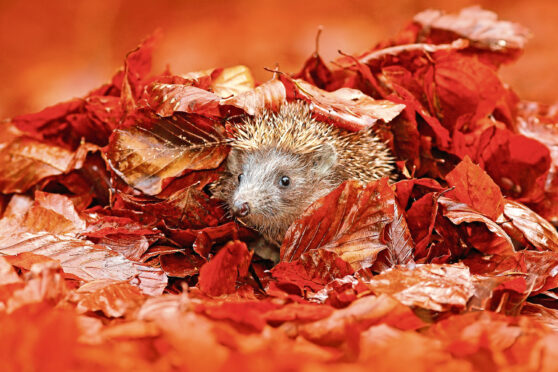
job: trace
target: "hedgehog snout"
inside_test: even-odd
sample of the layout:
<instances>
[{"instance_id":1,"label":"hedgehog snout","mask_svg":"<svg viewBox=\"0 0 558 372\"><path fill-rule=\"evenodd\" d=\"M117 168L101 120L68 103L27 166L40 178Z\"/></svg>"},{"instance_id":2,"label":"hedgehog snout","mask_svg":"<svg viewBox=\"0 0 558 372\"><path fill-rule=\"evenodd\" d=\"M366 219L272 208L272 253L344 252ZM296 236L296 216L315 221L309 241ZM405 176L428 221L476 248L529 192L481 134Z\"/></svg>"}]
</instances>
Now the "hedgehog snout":
<instances>
[{"instance_id":1,"label":"hedgehog snout","mask_svg":"<svg viewBox=\"0 0 558 372\"><path fill-rule=\"evenodd\" d=\"M236 200L238 201L235 201L232 207L232 212L234 216L239 217L243 217L247 216L250 212L250 207L248 203L241 200Z\"/></svg>"}]
</instances>

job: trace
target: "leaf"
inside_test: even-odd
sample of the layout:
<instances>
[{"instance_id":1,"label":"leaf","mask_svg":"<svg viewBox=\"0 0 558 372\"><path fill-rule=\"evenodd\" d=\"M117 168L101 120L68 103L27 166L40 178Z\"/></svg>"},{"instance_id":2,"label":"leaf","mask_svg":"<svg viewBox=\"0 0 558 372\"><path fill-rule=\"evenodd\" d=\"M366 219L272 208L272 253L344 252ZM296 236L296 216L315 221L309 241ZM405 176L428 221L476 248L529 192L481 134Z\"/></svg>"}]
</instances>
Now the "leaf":
<instances>
[{"instance_id":1,"label":"leaf","mask_svg":"<svg viewBox=\"0 0 558 372\"><path fill-rule=\"evenodd\" d=\"M144 212L147 215L151 215L157 220L164 220L167 227L178 228L190 228L195 229L218 225L221 220L223 220L224 212L219 202L211 198L203 191L199 184L195 184L181 188L167 196L162 193L156 198L149 198L136 197L126 194L120 194L126 208ZM166 195L170 187L167 187L164 192Z\"/></svg>"},{"instance_id":2,"label":"leaf","mask_svg":"<svg viewBox=\"0 0 558 372\"><path fill-rule=\"evenodd\" d=\"M376 295L384 294L392 296L406 306L417 307L440 312L456 309L464 309L468 300L472 297L474 289L473 282L468 268L461 264L446 265L426 264L409 268L397 266L387 270L366 282Z\"/></svg>"},{"instance_id":3,"label":"leaf","mask_svg":"<svg viewBox=\"0 0 558 372\"><path fill-rule=\"evenodd\" d=\"M4 257L0 257L0 285L3 285L13 283L18 283L22 282L22 281L15 271L11 264Z\"/></svg>"},{"instance_id":4,"label":"leaf","mask_svg":"<svg viewBox=\"0 0 558 372\"><path fill-rule=\"evenodd\" d=\"M218 95L191 85L158 83L154 83L146 88L147 99L149 107L157 114L163 117L167 117L172 116L175 112L179 112L201 114L211 116L219 116L219 102L220 98Z\"/></svg>"},{"instance_id":5,"label":"leaf","mask_svg":"<svg viewBox=\"0 0 558 372\"><path fill-rule=\"evenodd\" d=\"M64 147L77 145L74 137L71 141L68 137L73 135L67 130L72 127L67 123L66 118L71 114L79 112L83 106L83 100L79 99L74 99L66 102L62 102L44 109L36 113L23 115L18 116L12 119L14 126L31 137L36 139L41 142L48 141L58 146Z\"/></svg>"},{"instance_id":6,"label":"leaf","mask_svg":"<svg viewBox=\"0 0 558 372\"><path fill-rule=\"evenodd\" d=\"M151 70L153 50L161 35L160 31L157 30L146 38L133 50L126 55L123 72L122 70L112 79L112 84L119 89L121 89L121 98L124 106L129 110L133 109L135 105L135 101L140 97L147 75Z\"/></svg>"},{"instance_id":7,"label":"leaf","mask_svg":"<svg viewBox=\"0 0 558 372\"><path fill-rule=\"evenodd\" d=\"M265 315L268 311L276 309L278 306L269 301L265 301L223 302L213 303L208 301L196 307L196 311L200 312L213 319L224 320L230 321L242 327L258 331L262 331L266 323Z\"/></svg>"},{"instance_id":8,"label":"leaf","mask_svg":"<svg viewBox=\"0 0 558 372\"><path fill-rule=\"evenodd\" d=\"M293 223L287 232L281 248L281 261L291 262L316 249L329 251L336 254L356 271L362 268L370 267L374 262L379 252L387 248L381 238L386 227L394 219L394 194L385 179L379 181L364 185L357 181L347 181L332 192L311 205L298 220Z\"/></svg>"},{"instance_id":9,"label":"leaf","mask_svg":"<svg viewBox=\"0 0 558 372\"><path fill-rule=\"evenodd\" d=\"M461 10L457 15L446 14L442 11L436 10L427 10L415 15L414 20L422 25L424 31L431 33L438 31L450 31L462 37L465 37L472 41L474 45L480 48L485 48L493 51L506 52L512 49L523 49L526 42L530 34L528 30L522 26L518 24L506 21L499 21L496 13L482 9L478 6L472 6Z\"/></svg>"},{"instance_id":10,"label":"leaf","mask_svg":"<svg viewBox=\"0 0 558 372\"><path fill-rule=\"evenodd\" d=\"M544 184L547 178L551 162L550 153L547 147L535 140L519 134L515 134L508 130L492 127L483 131L476 144L478 151L476 160L499 186L505 195L513 198L517 201L524 203L537 202L544 198Z\"/></svg>"},{"instance_id":11,"label":"leaf","mask_svg":"<svg viewBox=\"0 0 558 372\"><path fill-rule=\"evenodd\" d=\"M267 322L273 324L273 325L283 323L287 321L291 322L296 321L294 322L304 323L316 321L330 316L333 312L333 308L309 303L308 304L302 303L290 303L279 309L269 311L265 315Z\"/></svg>"},{"instance_id":12,"label":"leaf","mask_svg":"<svg viewBox=\"0 0 558 372\"><path fill-rule=\"evenodd\" d=\"M427 254L427 248L430 243L437 215L438 215L438 204L437 202L441 194L440 192L430 192L412 204L406 215L409 222L408 225L411 235L415 243L415 258L424 258Z\"/></svg>"},{"instance_id":13,"label":"leaf","mask_svg":"<svg viewBox=\"0 0 558 372\"><path fill-rule=\"evenodd\" d=\"M298 79L302 79L311 84L321 89L326 89L327 84L332 81L332 73L323 60L317 51L311 56L311 57L307 59L302 68L298 73L293 76L293 78Z\"/></svg>"},{"instance_id":14,"label":"leaf","mask_svg":"<svg viewBox=\"0 0 558 372\"><path fill-rule=\"evenodd\" d=\"M366 128L372 127L378 121L388 123L396 117L406 106L386 100L375 100L358 90L349 88L342 88L332 92L328 92L320 89L302 80L293 80L294 85L298 88L297 94L309 101L313 107L313 113L319 118L326 121L332 121L342 128L347 130L356 131Z\"/></svg>"},{"instance_id":15,"label":"leaf","mask_svg":"<svg viewBox=\"0 0 558 372\"><path fill-rule=\"evenodd\" d=\"M556 114L556 105L547 106L533 102L522 102L518 105L519 113L517 120L517 128L519 133L542 143L550 150L551 162L549 173L544 185L545 195L544 199L535 205L530 206L538 213L555 224L558 223L558 118Z\"/></svg>"},{"instance_id":16,"label":"leaf","mask_svg":"<svg viewBox=\"0 0 558 372\"><path fill-rule=\"evenodd\" d=\"M355 301L345 309L338 310L328 317L304 326L300 327L300 332L302 336L311 341L322 345L333 346L338 345L346 340L346 333L348 328L354 327L360 331L368 329L373 325L383 323L402 329L416 329L422 326L423 322L406 307L391 297L383 295L378 297L372 296L367 296Z\"/></svg>"},{"instance_id":17,"label":"leaf","mask_svg":"<svg viewBox=\"0 0 558 372\"><path fill-rule=\"evenodd\" d=\"M477 241L475 248L486 254L500 254L504 255L508 254L513 255L515 251L513 244L510 238L502 228L495 222L464 204L456 202L443 196L437 200L443 209L442 214L454 224L458 225L464 223L482 222L491 234L493 239L488 238L479 234L471 234L471 238Z\"/></svg>"},{"instance_id":18,"label":"leaf","mask_svg":"<svg viewBox=\"0 0 558 372\"><path fill-rule=\"evenodd\" d=\"M220 105L224 106L229 105L242 109L247 115L257 115L262 114L264 110L277 111L282 104L286 101L287 95L285 87L281 81L277 79L272 79L258 86L252 90L248 90L226 99L221 100Z\"/></svg>"},{"instance_id":19,"label":"leaf","mask_svg":"<svg viewBox=\"0 0 558 372\"><path fill-rule=\"evenodd\" d=\"M506 200L504 206L504 216L511 221L511 224L522 233L525 238L535 247L540 250L550 250L558 253L558 233L555 227L546 220L522 204L510 200ZM509 224L505 224L504 227Z\"/></svg>"},{"instance_id":20,"label":"leaf","mask_svg":"<svg viewBox=\"0 0 558 372\"><path fill-rule=\"evenodd\" d=\"M212 260L202 266L200 270L199 283L199 288L205 293L211 296L217 296L234 292L237 279L241 278L247 275L249 266L252 258L252 252L249 252L245 243L238 241L231 241L224 246L215 256Z\"/></svg>"},{"instance_id":21,"label":"leaf","mask_svg":"<svg viewBox=\"0 0 558 372\"><path fill-rule=\"evenodd\" d=\"M210 86L214 93L224 99L229 98L254 89L255 85L254 79L249 68L242 65L235 66L216 70L211 74L212 80Z\"/></svg>"},{"instance_id":22,"label":"leaf","mask_svg":"<svg viewBox=\"0 0 558 372\"><path fill-rule=\"evenodd\" d=\"M447 194L447 195L470 206L474 209L494 220L500 216L504 210L504 200L500 189L482 169L473 163L467 155L446 177L446 180L450 186L456 187Z\"/></svg>"},{"instance_id":23,"label":"leaf","mask_svg":"<svg viewBox=\"0 0 558 372\"><path fill-rule=\"evenodd\" d=\"M476 58L467 56L454 52L443 51L434 54L432 91L426 93L435 113L446 128L453 128L460 116L467 115L468 121L474 122L485 117L493 111L500 100L504 99L507 93L494 68L481 62ZM426 75L424 79L430 79Z\"/></svg>"},{"instance_id":24,"label":"leaf","mask_svg":"<svg viewBox=\"0 0 558 372\"><path fill-rule=\"evenodd\" d=\"M14 290L5 305L7 313L10 313L17 309L30 304L45 302L50 302L57 303L66 295L67 289L64 280L63 273L58 263L51 262L35 263L25 278L25 285Z\"/></svg>"},{"instance_id":25,"label":"leaf","mask_svg":"<svg viewBox=\"0 0 558 372\"><path fill-rule=\"evenodd\" d=\"M403 212L397 203L394 203L394 208L393 221L386 226L384 240L386 243L387 249L381 252L380 251L380 256L374 266L382 271L396 265L402 265L414 263L413 257L414 249L414 245L409 228L403 214Z\"/></svg>"},{"instance_id":26,"label":"leaf","mask_svg":"<svg viewBox=\"0 0 558 372\"><path fill-rule=\"evenodd\" d=\"M150 122L142 122L131 128L116 130L113 135L106 153L110 167L129 185L149 195L155 195L161 192L164 179L180 176L187 170L196 170L217 168L225 158L228 150L225 146L219 146L224 140L224 128L219 124L209 119L197 116L182 116L175 115L169 120L161 119Z\"/></svg>"},{"instance_id":27,"label":"leaf","mask_svg":"<svg viewBox=\"0 0 558 372\"><path fill-rule=\"evenodd\" d=\"M145 298L138 288L126 282L103 279L89 282L81 286L75 293L71 295L71 301L76 303L78 313L102 311L106 316L115 318L123 316L130 313L141 306Z\"/></svg>"},{"instance_id":28,"label":"leaf","mask_svg":"<svg viewBox=\"0 0 558 372\"><path fill-rule=\"evenodd\" d=\"M26 233L12 233L8 236L4 236L0 241L0 252L4 254L13 255L25 252L29 252L39 255L43 255L58 260L65 272L71 274L88 281L103 278L118 280L127 280L138 274L133 262L127 260L123 256L87 241L81 240L65 235L54 235L44 232L40 232L32 234Z\"/></svg>"},{"instance_id":29,"label":"leaf","mask_svg":"<svg viewBox=\"0 0 558 372\"><path fill-rule=\"evenodd\" d=\"M313 292L317 292L323 288L325 283L319 278L313 278L307 271L303 263L298 260L291 262L281 262L272 268L271 273L272 277L276 280L276 286L280 289L288 293L303 295L308 290Z\"/></svg>"},{"instance_id":30,"label":"leaf","mask_svg":"<svg viewBox=\"0 0 558 372\"><path fill-rule=\"evenodd\" d=\"M182 278L197 275L200 269L207 261L192 252L182 252L171 254L162 254L159 259L160 261L161 267L168 276L175 277L180 277Z\"/></svg>"},{"instance_id":31,"label":"leaf","mask_svg":"<svg viewBox=\"0 0 558 372\"><path fill-rule=\"evenodd\" d=\"M27 254L32 253L36 255L46 256L58 261L64 272L86 281L98 279L131 280L136 280L135 284L143 288L149 293L158 290L163 291L167 279L160 270L146 267L128 260L123 256L102 246L96 245L89 241L76 238L80 230L80 219L74 224L64 217L51 209L47 209L38 205L33 205L24 215L14 216L6 216L0 220L0 254L8 255ZM71 212L67 205L60 200L61 196L48 197L39 193L43 199L42 203L46 206L51 205L56 208L62 205L61 212L72 216L75 211ZM47 219L54 217L65 224L65 233L58 233L56 225L52 226ZM24 223L29 216L33 216L33 220L42 223L29 226ZM157 283L164 283L162 288L158 287Z\"/></svg>"},{"instance_id":32,"label":"leaf","mask_svg":"<svg viewBox=\"0 0 558 372\"><path fill-rule=\"evenodd\" d=\"M30 138L17 136L11 137L14 129L8 124L6 131L10 133L8 141L0 144L0 192L7 194L16 192L20 193L24 192L45 178L53 176L67 173L76 168L80 168L88 152L95 148L90 145L86 145L82 147L77 152L70 151L64 148L46 144Z\"/></svg>"}]
</instances>

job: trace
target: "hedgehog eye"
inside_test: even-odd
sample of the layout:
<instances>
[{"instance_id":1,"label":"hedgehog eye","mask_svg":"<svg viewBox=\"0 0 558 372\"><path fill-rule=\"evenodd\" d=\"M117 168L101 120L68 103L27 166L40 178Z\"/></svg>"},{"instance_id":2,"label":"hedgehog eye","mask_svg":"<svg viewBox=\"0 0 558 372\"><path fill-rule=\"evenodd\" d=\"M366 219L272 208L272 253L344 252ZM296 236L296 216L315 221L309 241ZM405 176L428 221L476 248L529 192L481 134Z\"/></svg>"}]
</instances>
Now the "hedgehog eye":
<instances>
[{"instance_id":1,"label":"hedgehog eye","mask_svg":"<svg viewBox=\"0 0 558 372\"><path fill-rule=\"evenodd\" d=\"M281 176L280 182L281 186L285 187L289 186L290 182L290 178L287 176L283 176L282 178Z\"/></svg>"},{"instance_id":2,"label":"hedgehog eye","mask_svg":"<svg viewBox=\"0 0 558 372\"><path fill-rule=\"evenodd\" d=\"M240 183L242 180L244 176L242 173L238 175L238 182Z\"/></svg>"}]
</instances>

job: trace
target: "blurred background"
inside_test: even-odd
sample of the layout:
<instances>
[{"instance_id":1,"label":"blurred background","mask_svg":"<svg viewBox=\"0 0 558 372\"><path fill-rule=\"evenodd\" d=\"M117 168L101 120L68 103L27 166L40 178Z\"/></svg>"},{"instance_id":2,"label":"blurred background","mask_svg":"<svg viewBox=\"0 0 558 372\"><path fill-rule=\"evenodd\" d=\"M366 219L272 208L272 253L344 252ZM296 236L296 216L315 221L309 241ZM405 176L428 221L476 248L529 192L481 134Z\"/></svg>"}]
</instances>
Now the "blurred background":
<instances>
[{"instance_id":1,"label":"blurred background","mask_svg":"<svg viewBox=\"0 0 558 372\"><path fill-rule=\"evenodd\" d=\"M196 70L244 64L251 68L257 80L267 80L271 75L262 69L279 63L281 71L296 72L313 51L317 27L322 24L324 28L320 43L320 53L326 61L335 59L339 49L347 53L356 54L393 35L407 24L413 15L427 8L439 8L453 13L463 7L477 4L498 13L501 19L517 22L529 28L534 34L519 62L502 69L501 76L525 99L551 103L558 100L558 74L556 66L558 61L558 0L478 0L474 1L462 0L445 1L439 0L259 0L213 0L157 0L51 0L0 0L0 118L31 112L75 96L80 96L107 81L122 64L125 54L156 28L162 28L163 37L154 57L154 72L161 72L168 64L174 73L185 73Z\"/></svg>"}]
</instances>

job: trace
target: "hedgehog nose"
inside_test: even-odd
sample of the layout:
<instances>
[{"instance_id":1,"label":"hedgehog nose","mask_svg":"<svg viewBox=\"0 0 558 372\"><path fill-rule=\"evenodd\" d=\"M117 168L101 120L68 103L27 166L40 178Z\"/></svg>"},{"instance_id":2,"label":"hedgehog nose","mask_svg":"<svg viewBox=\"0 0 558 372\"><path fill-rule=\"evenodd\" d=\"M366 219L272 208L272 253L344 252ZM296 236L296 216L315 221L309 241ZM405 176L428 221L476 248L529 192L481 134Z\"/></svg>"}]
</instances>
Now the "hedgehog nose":
<instances>
[{"instance_id":1,"label":"hedgehog nose","mask_svg":"<svg viewBox=\"0 0 558 372\"><path fill-rule=\"evenodd\" d=\"M234 204L233 209L233 214L238 217L244 217L249 214L250 210L249 204L246 202L238 202Z\"/></svg>"}]
</instances>

